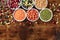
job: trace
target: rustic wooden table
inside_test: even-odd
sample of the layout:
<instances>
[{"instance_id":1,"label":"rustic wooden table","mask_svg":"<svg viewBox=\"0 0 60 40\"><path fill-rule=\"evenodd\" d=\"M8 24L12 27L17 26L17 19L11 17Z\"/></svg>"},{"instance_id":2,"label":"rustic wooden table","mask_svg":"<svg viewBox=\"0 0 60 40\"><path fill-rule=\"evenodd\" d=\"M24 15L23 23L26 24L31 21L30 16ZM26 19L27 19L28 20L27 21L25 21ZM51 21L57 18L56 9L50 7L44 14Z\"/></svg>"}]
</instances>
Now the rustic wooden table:
<instances>
[{"instance_id":1,"label":"rustic wooden table","mask_svg":"<svg viewBox=\"0 0 60 40\"><path fill-rule=\"evenodd\" d=\"M54 12L54 16L55 15L51 21L46 23L45 23L40 20L39 20L36 22L32 23L28 21L26 23L24 22L18 23L20 22L14 22L9 25L0 25L0 40L60 40L60 16L60 12ZM48 0L49 3L53 3L53 1L54 1L58 4L60 4L60 0L52 0ZM59 23L57 23L57 19L59 22ZM49 6L48 8L50 8Z\"/></svg>"}]
</instances>

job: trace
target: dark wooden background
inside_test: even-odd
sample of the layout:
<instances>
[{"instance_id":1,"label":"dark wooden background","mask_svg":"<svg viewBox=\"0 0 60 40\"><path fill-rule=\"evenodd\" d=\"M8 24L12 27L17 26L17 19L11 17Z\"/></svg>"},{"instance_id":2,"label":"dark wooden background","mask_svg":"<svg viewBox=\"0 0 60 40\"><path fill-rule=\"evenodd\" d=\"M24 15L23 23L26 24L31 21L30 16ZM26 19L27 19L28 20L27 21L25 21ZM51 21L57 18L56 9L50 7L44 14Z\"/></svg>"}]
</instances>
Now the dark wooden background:
<instances>
[{"instance_id":1,"label":"dark wooden background","mask_svg":"<svg viewBox=\"0 0 60 40\"><path fill-rule=\"evenodd\" d=\"M57 19L57 17L52 18L54 19L54 20L51 20L50 22L47 23L41 22L41 20L38 20L37 22L33 23L31 25L29 24L30 22L28 23L29 22L25 23L25 22L21 22L22 24L19 23L17 22L16 23L12 23L10 25L2 25L2 26L0 26L0 40L60 40L60 15L59 15L60 13L54 13L54 15L58 15L58 18L59 18L59 23L57 24L53 21ZM60 0L48 0L48 1L50 3L50 2L53 3L53 1L54 1L59 4L60 3ZM9 26L9 28L6 27ZM26 24L25 26L24 24ZM55 18L55 19L54 18ZM23 24L24 23L24 24ZM20 24L20 25L19 24ZM28 24L28 25L27 25Z\"/></svg>"}]
</instances>

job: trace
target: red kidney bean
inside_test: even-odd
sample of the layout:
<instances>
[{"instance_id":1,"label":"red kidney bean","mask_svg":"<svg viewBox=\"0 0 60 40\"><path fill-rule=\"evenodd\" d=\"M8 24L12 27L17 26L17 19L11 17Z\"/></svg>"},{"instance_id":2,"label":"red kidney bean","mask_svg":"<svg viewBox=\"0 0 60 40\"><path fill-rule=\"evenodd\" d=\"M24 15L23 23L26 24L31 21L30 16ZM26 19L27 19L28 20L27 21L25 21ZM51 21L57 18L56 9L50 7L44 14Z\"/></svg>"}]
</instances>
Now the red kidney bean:
<instances>
[{"instance_id":1,"label":"red kidney bean","mask_svg":"<svg viewBox=\"0 0 60 40\"><path fill-rule=\"evenodd\" d=\"M9 5L10 8L16 8L20 5L17 4L20 3L20 0L8 0L7 5Z\"/></svg>"}]
</instances>

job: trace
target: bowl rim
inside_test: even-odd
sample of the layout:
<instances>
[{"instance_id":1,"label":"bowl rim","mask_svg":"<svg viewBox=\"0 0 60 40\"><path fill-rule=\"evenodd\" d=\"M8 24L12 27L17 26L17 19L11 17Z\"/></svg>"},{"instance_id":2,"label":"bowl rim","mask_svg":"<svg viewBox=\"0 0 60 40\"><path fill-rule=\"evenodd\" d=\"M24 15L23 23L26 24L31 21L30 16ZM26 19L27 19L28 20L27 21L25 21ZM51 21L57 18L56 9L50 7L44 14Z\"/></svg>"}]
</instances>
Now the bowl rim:
<instances>
[{"instance_id":1,"label":"bowl rim","mask_svg":"<svg viewBox=\"0 0 60 40\"><path fill-rule=\"evenodd\" d=\"M41 21L45 22L49 22L53 17L53 13L52 10L51 10L47 8L43 8L40 12L40 15L42 11L45 10L49 10L51 12L51 16L49 20L44 20L40 17L42 16L39 16L41 20Z\"/></svg>"}]
</instances>

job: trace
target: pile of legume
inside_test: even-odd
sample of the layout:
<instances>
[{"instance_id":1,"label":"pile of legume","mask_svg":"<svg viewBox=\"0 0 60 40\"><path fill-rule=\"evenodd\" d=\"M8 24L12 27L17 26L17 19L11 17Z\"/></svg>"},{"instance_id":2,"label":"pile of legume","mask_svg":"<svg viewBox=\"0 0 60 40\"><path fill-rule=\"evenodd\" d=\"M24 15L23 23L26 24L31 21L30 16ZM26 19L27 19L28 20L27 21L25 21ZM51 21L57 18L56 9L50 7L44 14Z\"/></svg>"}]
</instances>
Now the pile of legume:
<instances>
[{"instance_id":1,"label":"pile of legume","mask_svg":"<svg viewBox=\"0 0 60 40\"><path fill-rule=\"evenodd\" d=\"M26 17L26 14L24 10L22 9L18 9L14 12L13 16L14 15L15 20L19 21L23 21Z\"/></svg>"},{"instance_id":2,"label":"pile of legume","mask_svg":"<svg viewBox=\"0 0 60 40\"><path fill-rule=\"evenodd\" d=\"M33 0L22 0L22 7L25 9L31 9L33 6Z\"/></svg>"},{"instance_id":3,"label":"pile of legume","mask_svg":"<svg viewBox=\"0 0 60 40\"><path fill-rule=\"evenodd\" d=\"M8 7L13 8L18 8L16 7L20 6L20 4L21 0L7 0L7 3Z\"/></svg>"},{"instance_id":4,"label":"pile of legume","mask_svg":"<svg viewBox=\"0 0 60 40\"><path fill-rule=\"evenodd\" d=\"M40 13L40 19L43 21L47 22L51 20L52 19L52 15L53 15L51 10L49 9L43 9Z\"/></svg>"},{"instance_id":5,"label":"pile of legume","mask_svg":"<svg viewBox=\"0 0 60 40\"><path fill-rule=\"evenodd\" d=\"M28 20L33 22L37 20L39 17L38 11L35 9L30 9L32 10L28 10L27 13L27 18Z\"/></svg>"},{"instance_id":6,"label":"pile of legume","mask_svg":"<svg viewBox=\"0 0 60 40\"><path fill-rule=\"evenodd\" d=\"M47 0L35 0L35 4L36 8L41 9L41 8L45 8L47 5Z\"/></svg>"}]
</instances>

